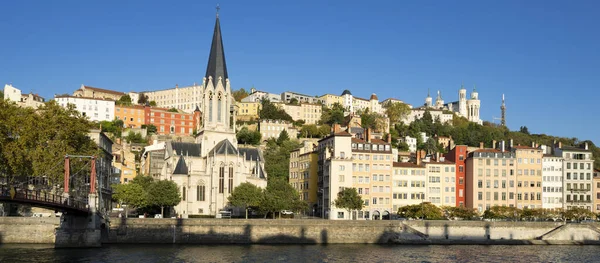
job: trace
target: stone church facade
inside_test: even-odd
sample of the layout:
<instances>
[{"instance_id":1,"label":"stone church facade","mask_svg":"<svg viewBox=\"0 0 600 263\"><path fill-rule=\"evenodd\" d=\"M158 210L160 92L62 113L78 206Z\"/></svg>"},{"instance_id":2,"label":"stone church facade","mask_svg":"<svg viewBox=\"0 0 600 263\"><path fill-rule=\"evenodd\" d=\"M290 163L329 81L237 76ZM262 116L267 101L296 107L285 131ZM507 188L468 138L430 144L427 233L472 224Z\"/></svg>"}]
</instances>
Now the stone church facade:
<instances>
[{"instance_id":1,"label":"stone church facade","mask_svg":"<svg viewBox=\"0 0 600 263\"><path fill-rule=\"evenodd\" d=\"M165 146L165 162L162 169L161 179L167 179L176 182L180 189L182 200L174 209L177 215L186 218L192 215L217 215L221 211L230 209L227 199L235 187L246 181L262 188L267 186L267 176L264 169L264 158L260 149L251 147L238 147L235 130L236 109L228 76L224 52L219 19L217 15L207 69L202 85L202 107L198 109L202 116L202 123L195 143L167 142Z\"/></svg>"}]
</instances>

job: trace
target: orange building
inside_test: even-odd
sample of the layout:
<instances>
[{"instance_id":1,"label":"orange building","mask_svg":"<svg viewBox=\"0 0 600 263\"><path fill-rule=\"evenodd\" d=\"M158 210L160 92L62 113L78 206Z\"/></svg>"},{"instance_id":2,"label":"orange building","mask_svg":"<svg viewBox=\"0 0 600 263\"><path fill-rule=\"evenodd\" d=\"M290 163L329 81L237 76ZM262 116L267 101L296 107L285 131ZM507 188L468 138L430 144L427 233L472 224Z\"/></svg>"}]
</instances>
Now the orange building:
<instances>
[{"instance_id":1,"label":"orange building","mask_svg":"<svg viewBox=\"0 0 600 263\"><path fill-rule=\"evenodd\" d=\"M201 123L201 113L199 109L197 109L192 113L171 112L163 108L155 108L146 106L145 108L144 106L145 122L146 126L151 124L157 127L157 134L163 135L167 134L182 135L191 135L195 129L198 131Z\"/></svg>"},{"instance_id":2,"label":"orange building","mask_svg":"<svg viewBox=\"0 0 600 263\"><path fill-rule=\"evenodd\" d=\"M141 126L145 124L145 106L136 106L138 105L129 106L115 105L115 118L123 121L126 128L141 128Z\"/></svg>"}]
</instances>

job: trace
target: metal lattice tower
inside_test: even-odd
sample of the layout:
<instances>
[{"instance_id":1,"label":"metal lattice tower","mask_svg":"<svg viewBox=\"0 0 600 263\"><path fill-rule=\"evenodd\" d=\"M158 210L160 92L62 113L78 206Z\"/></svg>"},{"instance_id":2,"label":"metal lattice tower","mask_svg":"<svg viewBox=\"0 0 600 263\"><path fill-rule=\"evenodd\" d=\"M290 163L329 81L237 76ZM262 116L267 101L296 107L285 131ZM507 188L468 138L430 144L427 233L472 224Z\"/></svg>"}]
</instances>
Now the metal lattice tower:
<instances>
[{"instance_id":1,"label":"metal lattice tower","mask_svg":"<svg viewBox=\"0 0 600 263\"><path fill-rule=\"evenodd\" d=\"M501 126L506 126L506 120L505 115L506 111L505 100L504 93L502 96L502 103L500 109L501 107Z\"/></svg>"}]
</instances>

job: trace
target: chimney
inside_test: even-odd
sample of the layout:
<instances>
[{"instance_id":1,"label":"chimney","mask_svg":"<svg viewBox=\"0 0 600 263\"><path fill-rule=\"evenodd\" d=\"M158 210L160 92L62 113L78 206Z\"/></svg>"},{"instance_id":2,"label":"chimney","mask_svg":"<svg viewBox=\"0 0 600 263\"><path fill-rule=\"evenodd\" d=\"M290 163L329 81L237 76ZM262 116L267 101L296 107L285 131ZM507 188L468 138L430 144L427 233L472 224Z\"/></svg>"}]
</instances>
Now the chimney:
<instances>
[{"instance_id":1,"label":"chimney","mask_svg":"<svg viewBox=\"0 0 600 263\"><path fill-rule=\"evenodd\" d=\"M333 132L334 134L340 132L341 132L341 128L340 124L336 123L333 125Z\"/></svg>"},{"instance_id":2,"label":"chimney","mask_svg":"<svg viewBox=\"0 0 600 263\"><path fill-rule=\"evenodd\" d=\"M443 156L438 157L440 158L439 162L445 162L445 157Z\"/></svg>"},{"instance_id":3,"label":"chimney","mask_svg":"<svg viewBox=\"0 0 600 263\"><path fill-rule=\"evenodd\" d=\"M585 142L584 147L585 150L588 150L589 148L588 142Z\"/></svg>"},{"instance_id":4,"label":"chimney","mask_svg":"<svg viewBox=\"0 0 600 263\"><path fill-rule=\"evenodd\" d=\"M365 131L365 141L370 142L371 142L371 129L369 128L368 127Z\"/></svg>"},{"instance_id":5,"label":"chimney","mask_svg":"<svg viewBox=\"0 0 600 263\"><path fill-rule=\"evenodd\" d=\"M534 148L536 147L535 144L536 143L532 141L532 143L531 147Z\"/></svg>"},{"instance_id":6,"label":"chimney","mask_svg":"<svg viewBox=\"0 0 600 263\"><path fill-rule=\"evenodd\" d=\"M514 145L513 144L513 139L510 139L509 148L511 148L512 149Z\"/></svg>"},{"instance_id":7,"label":"chimney","mask_svg":"<svg viewBox=\"0 0 600 263\"><path fill-rule=\"evenodd\" d=\"M421 158L422 150L417 150L416 159L416 163L419 167L421 164Z\"/></svg>"},{"instance_id":8,"label":"chimney","mask_svg":"<svg viewBox=\"0 0 600 263\"><path fill-rule=\"evenodd\" d=\"M392 139L391 134L388 134L387 137L387 143L391 144Z\"/></svg>"},{"instance_id":9,"label":"chimney","mask_svg":"<svg viewBox=\"0 0 600 263\"><path fill-rule=\"evenodd\" d=\"M492 143L492 148L495 149L496 149L496 145L497 141L495 140L493 140Z\"/></svg>"},{"instance_id":10,"label":"chimney","mask_svg":"<svg viewBox=\"0 0 600 263\"><path fill-rule=\"evenodd\" d=\"M562 143L560 140L558 143L558 148L561 149L562 149Z\"/></svg>"},{"instance_id":11,"label":"chimney","mask_svg":"<svg viewBox=\"0 0 600 263\"><path fill-rule=\"evenodd\" d=\"M440 153L438 152L436 152L436 159L435 157L436 161L436 162L440 162Z\"/></svg>"},{"instance_id":12,"label":"chimney","mask_svg":"<svg viewBox=\"0 0 600 263\"><path fill-rule=\"evenodd\" d=\"M504 152L505 150L505 141L503 141L505 140L501 141L501 147L500 145L501 149L501 152Z\"/></svg>"},{"instance_id":13,"label":"chimney","mask_svg":"<svg viewBox=\"0 0 600 263\"><path fill-rule=\"evenodd\" d=\"M484 143L482 142L480 142L480 144L479 148L482 149L484 148Z\"/></svg>"}]
</instances>

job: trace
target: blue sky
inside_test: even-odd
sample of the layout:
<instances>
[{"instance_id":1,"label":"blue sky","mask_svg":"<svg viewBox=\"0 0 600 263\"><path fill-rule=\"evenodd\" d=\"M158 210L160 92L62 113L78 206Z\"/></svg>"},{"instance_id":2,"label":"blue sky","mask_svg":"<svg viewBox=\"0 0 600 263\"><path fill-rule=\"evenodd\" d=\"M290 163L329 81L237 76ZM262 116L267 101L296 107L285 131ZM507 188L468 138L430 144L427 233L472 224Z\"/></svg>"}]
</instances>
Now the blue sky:
<instances>
[{"instance_id":1,"label":"blue sky","mask_svg":"<svg viewBox=\"0 0 600 263\"><path fill-rule=\"evenodd\" d=\"M599 126L594 115L600 81L600 21L597 16L600 6L599 1L512 1L312 1L220 1L220 15L229 75L234 89L251 87L277 93L289 90L312 95L337 94L348 88L356 96L368 98L373 91L381 99L396 97L414 105L422 104L429 88L434 93L439 89L447 102L455 100L462 81L469 91L476 85L482 103L481 116L485 121L500 116L501 94L507 94L507 125L513 131L526 124L531 132L586 139L600 143ZM82 84L122 91L155 90L201 82L205 71L215 17L215 3L208 1L38 1L0 1L0 84L10 83L26 92L32 91L50 99L54 94L71 93Z\"/></svg>"}]
</instances>

